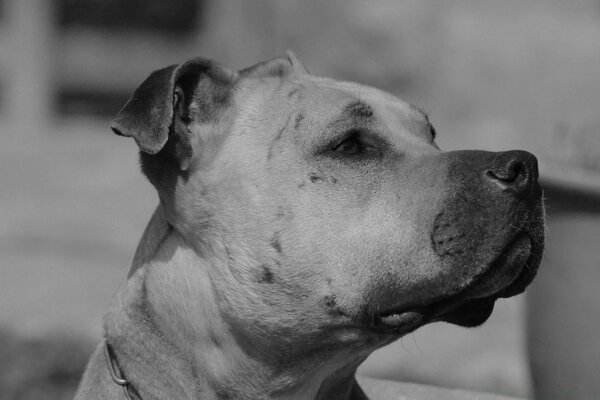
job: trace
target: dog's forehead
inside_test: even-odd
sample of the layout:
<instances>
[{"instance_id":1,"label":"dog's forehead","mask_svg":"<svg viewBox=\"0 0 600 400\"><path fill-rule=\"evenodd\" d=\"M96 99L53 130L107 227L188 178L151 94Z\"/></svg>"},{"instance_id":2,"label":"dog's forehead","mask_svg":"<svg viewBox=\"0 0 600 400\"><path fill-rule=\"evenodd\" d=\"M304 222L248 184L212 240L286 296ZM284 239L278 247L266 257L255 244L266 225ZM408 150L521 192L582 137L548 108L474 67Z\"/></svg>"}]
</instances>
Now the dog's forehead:
<instances>
[{"instance_id":1,"label":"dog's forehead","mask_svg":"<svg viewBox=\"0 0 600 400\"><path fill-rule=\"evenodd\" d=\"M310 76L302 76L298 80L289 80L289 85L280 89L286 96L297 97L297 101L292 107L292 112L314 120L316 126L341 120L351 123L362 123L376 127L378 132L386 135L390 142L408 139L419 141L425 138L428 142L431 138L432 127L426 114L418 108L389 93L379 89L357 83Z\"/></svg>"},{"instance_id":2,"label":"dog's forehead","mask_svg":"<svg viewBox=\"0 0 600 400\"><path fill-rule=\"evenodd\" d=\"M307 75L299 78L289 80L290 88L299 98L299 103L333 113L345 111L347 107L356 104L364 104L363 110L366 114L368 107L378 116L382 116L388 113L407 119L412 118L422 118L422 114L418 109L387 92L368 86L352 82L340 81ZM359 106L356 111L361 111Z\"/></svg>"},{"instance_id":3,"label":"dog's forehead","mask_svg":"<svg viewBox=\"0 0 600 400\"><path fill-rule=\"evenodd\" d=\"M399 146L406 140L417 143L429 142L431 135L431 126L426 115L419 109L391 94L376 88L352 82L341 81L304 74L285 77L277 77L256 80L246 83L238 92L237 102L239 109L237 125L278 134L291 126L297 133L296 138L302 138L301 142L313 143L313 139L319 141L329 133L336 133L331 128L337 126L341 129L351 129L353 123L362 126L371 126L392 143L397 142Z\"/></svg>"}]
</instances>

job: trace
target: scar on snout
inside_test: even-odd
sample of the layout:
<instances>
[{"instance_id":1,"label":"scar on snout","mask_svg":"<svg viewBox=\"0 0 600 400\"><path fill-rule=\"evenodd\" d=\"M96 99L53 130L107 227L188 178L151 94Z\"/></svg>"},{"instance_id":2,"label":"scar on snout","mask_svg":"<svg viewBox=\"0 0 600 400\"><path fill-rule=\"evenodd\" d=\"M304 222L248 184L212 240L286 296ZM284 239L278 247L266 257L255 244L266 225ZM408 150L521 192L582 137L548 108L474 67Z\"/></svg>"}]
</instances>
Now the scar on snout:
<instances>
[{"instance_id":1,"label":"scar on snout","mask_svg":"<svg viewBox=\"0 0 600 400\"><path fill-rule=\"evenodd\" d=\"M300 87L296 87L290 91L287 95L288 98L290 98L296 94L300 91Z\"/></svg>"},{"instance_id":2,"label":"scar on snout","mask_svg":"<svg viewBox=\"0 0 600 400\"><path fill-rule=\"evenodd\" d=\"M281 206L279 206L276 211L275 216L277 219L282 219L291 220L295 217L292 211Z\"/></svg>"},{"instance_id":3,"label":"scar on snout","mask_svg":"<svg viewBox=\"0 0 600 400\"><path fill-rule=\"evenodd\" d=\"M265 265L262 265L262 272L260 277L259 280L260 283L268 283L268 284L272 283L274 279L274 275L272 271Z\"/></svg>"},{"instance_id":4,"label":"scar on snout","mask_svg":"<svg viewBox=\"0 0 600 400\"><path fill-rule=\"evenodd\" d=\"M282 218L286 216L286 211L283 207L279 206L277 209L277 213L276 211L275 216L278 218Z\"/></svg>"},{"instance_id":5,"label":"scar on snout","mask_svg":"<svg viewBox=\"0 0 600 400\"><path fill-rule=\"evenodd\" d=\"M228 246L225 246L225 250L229 261L230 263L234 261L233 257L230 250Z\"/></svg>"},{"instance_id":6,"label":"scar on snout","mask_svg":"<svg viewBox=\"0 0 600 400\"><path fill-rule=\"evenodd\" d=\"M222 346L222 342L220 338L213 332L211 332L209 336L209 341L217 347L221 347Z\"/></svg>"},{"instance_id":7,"label":"scar on snout","mask_svg":"<svg viewBox=\"0 0 600 400\"><path fill-rule=\"evenodd\" d=\"M282 251L281 244L279 238L279 234L280 233L276 232L271 239L270 244L278 253L281 253Z\"/></svg>"},{"instance_id":8,"label":"scar on snout","mask_svg":"<svg viewBox=\"0 0 600 400\"><path fill-rule=\"evenodd\" d=\"M296 129L297 130L300 126L300 124L305 117L304 112L303 114L302 112L297 115L296 116L294 122L294 129Z\"/></svg>"},{"instance_id":9,"label":"scar on snout","mask_svg":"<svg viewBox=\"0 0 600 400\"><path fill-rule=\"evenodd\" d=\"M287 120L283 127L279 130L271 142L268 149L267 155L267 159L271 159L273 152L274 147L276 143L280 140L284 132L287 128L289 126L291 119L291 115Z\"/></svg>"}]
</instances>

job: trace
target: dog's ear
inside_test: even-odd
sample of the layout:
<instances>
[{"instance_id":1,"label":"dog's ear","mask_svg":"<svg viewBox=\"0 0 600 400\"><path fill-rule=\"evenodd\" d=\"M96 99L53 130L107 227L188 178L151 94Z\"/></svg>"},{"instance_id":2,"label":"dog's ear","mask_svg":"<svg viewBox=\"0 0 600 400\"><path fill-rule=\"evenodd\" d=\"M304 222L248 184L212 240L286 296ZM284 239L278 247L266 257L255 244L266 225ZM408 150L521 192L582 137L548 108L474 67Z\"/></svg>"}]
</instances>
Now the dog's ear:
<instances>
[{"instance_id":1,"label":"dog's ear","mask_svg":"<svg viewBox=\"0 0 600 400\"><path fill-rule=\"evenodd\" d=\"M286 52L286 55L295 72L296 72L300 74L308 74L310 73L306 67L299 60L294 52L288 49Z\"/></svg>"},{"instance_id":2,"label":"dog's ear","mask_svg":"<svg viewBox=\"0 0 600 400\"><path fill-rule=\"evenodd\" d=\"M292 51L288 50L285 56L280 57L267 61L265 61L239 71L240 76L245 77L262 77L277 76L282 77L294 74L309 74L308 70L303 65Z\"/></svg>"},{"instance_id":3,"label":"dog's ear","mask_svg":"<svg viewBox=\"0 0 600 400\"><path fill-rule=\"evenodd\" d=\"M197 58L178 65L173 65L154 72L136 89L133 95L119 112L111 125L113 132L121 136L133 137L142 152L150 154L155 154L168 147L178 161L181 169L187 169L193 153L190 124L194 122L208 122L218 117L219 112L224 108L229 98L231 90L237 78L237 74L208 59ZM165 146L169 140L172 146Z\"/></svg>"}]
</instances>

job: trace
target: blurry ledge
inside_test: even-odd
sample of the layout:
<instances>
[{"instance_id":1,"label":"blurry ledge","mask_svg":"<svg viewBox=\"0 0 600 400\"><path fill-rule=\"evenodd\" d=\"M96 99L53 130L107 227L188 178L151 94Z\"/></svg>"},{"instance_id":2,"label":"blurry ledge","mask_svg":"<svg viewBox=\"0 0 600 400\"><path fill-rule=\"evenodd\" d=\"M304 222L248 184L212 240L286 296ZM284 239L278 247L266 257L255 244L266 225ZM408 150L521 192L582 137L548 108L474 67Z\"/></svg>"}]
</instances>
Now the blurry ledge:
<instances>
[{"instance_id":1,"label":"blurry ledge","mask_svg":"<svg viewBox=\"0 0 600 400\"><path fill-rule=\"evenodd\" d=\"M459 389L450 389L433 386L368 378L363 376L357 376L358 382L363 390L371 400L380 400L384 399L389 400L448 400L516 400L519 398L504 396L488 393L470 391ZM369 393L378 393L377 397Z\"/></svg>"},{"instance_id":2,"label":"blurry ledge","mask_svg":"<svg viewBox=\"0 0 600 400\"><path fill-rule=\"evenodd\" d=\"M596 209L600 208L600 120L585 124L577 129L570 128L566 123L559 123L552 134L544 141L543 146L539 154L540 166L544 185L549 190L563 196L566 192L570 192L574 198L583 206L588 207L590 202L596 202Z\"/></svg>"}]
</instances>

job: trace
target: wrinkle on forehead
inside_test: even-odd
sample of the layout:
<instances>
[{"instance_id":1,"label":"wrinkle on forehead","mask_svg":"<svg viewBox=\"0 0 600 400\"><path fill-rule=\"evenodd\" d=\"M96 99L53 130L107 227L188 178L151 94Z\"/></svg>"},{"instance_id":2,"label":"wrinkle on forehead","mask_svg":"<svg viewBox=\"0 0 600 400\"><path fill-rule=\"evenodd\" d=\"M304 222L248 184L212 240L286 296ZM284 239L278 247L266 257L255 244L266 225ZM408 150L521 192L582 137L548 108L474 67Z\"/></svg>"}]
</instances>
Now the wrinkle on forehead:
<instances>
[{"instance_id":1,"label":"wrinkle on forehead","mask_svg":"<svg viewBox=\"0 0 600 400\"><path fill-rule=\"evenodd\" d=\"M338 118L351 117L356 121L373 124L375 128L378 124L384 129L376 129L400 149L404 140L417 144L429 143L432 137L433 130L427 116L421 109L394 96L378 89L350 82L340 82L323 79L316 82L316 90L326 88L338 93L340 104L337 108Z\"/></svg>"},{"instance_id":2,"label":"wrinkle on forehead","mask_svg":"<svg viewBox=\"0 0 600 400\"><path fill-rule=\"evenodd\" d=\"M407 142L422 145L431 141L432 130L426 114L418 108L384 91L371 87L351 82L343 82L307 75L264 80L258 85L250 84L244 92L253 98L253 111L246 109L241 114L247 117L249 110L255 123L264 124L264 113L270 114L274 121L282 119L281 124L277 124L279 129L288 117L292 116L295 140L311 142L320 142L324 137L324 133L337 126L341 128L354 123L358 126L370 127L382 137L400 149L406 146ZM310 127L311 135L305 128Z\"/></svg>"},{"instance_id":3,"label":"wrinkle on forehead","mask_svg":"<svg viewBox=\"0 0 600 400\"><path fill-rule=\"evenodd\" d=\"M303 80L305 88L309 94L314 91L316 97L308 96L312 101L321 98L329 103L330 111L337 114L345 108L349 110L354 109L359 114L367 114L368 108L371 108L376 116L380 116L380 114L390 114L395 115L400 119L396 122L402 122L406 120L415 119L427 121L426 115L417 107L405 102L401 99L379 89L351 82L336 81L331 79L308 76Z\"/></svg>"}]
</instances>

